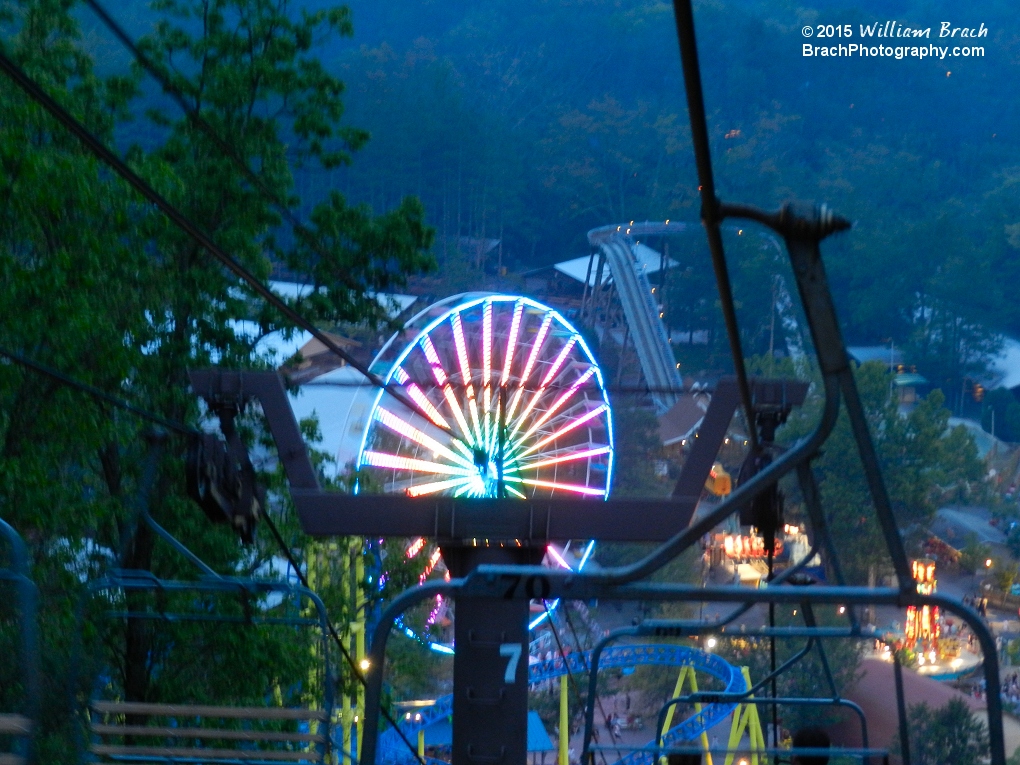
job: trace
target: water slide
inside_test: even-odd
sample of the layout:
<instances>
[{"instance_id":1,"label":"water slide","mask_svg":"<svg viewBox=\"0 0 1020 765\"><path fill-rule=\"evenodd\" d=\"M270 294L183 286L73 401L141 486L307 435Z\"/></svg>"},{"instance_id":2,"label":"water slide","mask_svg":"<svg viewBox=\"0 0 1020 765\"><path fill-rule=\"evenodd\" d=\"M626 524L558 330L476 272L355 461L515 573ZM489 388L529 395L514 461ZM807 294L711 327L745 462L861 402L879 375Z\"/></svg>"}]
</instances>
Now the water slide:
<instances>
[{"instance_id":1,"label":"water slide","mask_svg":"<svg viewBox=\"0 0 1020 765\"><path fill-rule=\"evenodd\" d=\"M600 239L598 245L608 262L629 329L629 336L635 347L647 385L653 390L652 399L659 415L663 414L675 404L682 392L682 382L666 332L659 315L659 309L646 274L634 257L630 237L623 235L615 235Z\"/></svg>"}]
</instances>

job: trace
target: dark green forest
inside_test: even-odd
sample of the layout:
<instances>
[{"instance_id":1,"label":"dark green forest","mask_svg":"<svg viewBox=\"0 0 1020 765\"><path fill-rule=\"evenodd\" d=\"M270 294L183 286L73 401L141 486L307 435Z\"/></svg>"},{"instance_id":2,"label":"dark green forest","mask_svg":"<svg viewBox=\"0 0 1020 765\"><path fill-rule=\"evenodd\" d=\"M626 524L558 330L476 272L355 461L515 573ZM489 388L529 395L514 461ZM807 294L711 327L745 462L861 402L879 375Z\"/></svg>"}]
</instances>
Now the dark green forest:
<instances>
[{"instance_id":1,"label":"dark green forest","mask_svg":"<svg viewBox=\"0 0 1020 765\"><path fill-rule=\"evenodd\" d=\"M791 199L825 202L854 223L853 232L826 245L827 266L850 344L896 343L957 411L962 381L979 374L998 349L998 334L1020 335L1020 312L1012 295L1019 276L1020 222L1015 186L1020 158L1015 93L1020 53L1012 3L996 0L965 7L936 0L796 3L739 0L694 3L712 146L720 198L774 208ZM333 191L382 213L410 194L423 201L426 219L436 230L436 252L453 292L461 288L451 254L459 237L496 238L502 245L481 270L521 272L587 253L586 230L612 221L673 219L697 223L700 209L671 5L661 0L355 2L351 2L352 37L313 42L313 53L346 84L344 121L371 136L352 163L326 168L294 161L293 172L303 214ZM940 46L939 25L988 28L977 58L804 58L802 26L829 23L848 24L859 42L861 25L889 20L932 29L930 43ZM766 351L772 292L763 285L784 271L783 255L762 236L739 240L730 233L731 267L749 355ZM667 324L719 334L706 250L696 225L690 235L669 242L681 268L667 287ZM127 66L123 52L84 11L81 17L101 69ZM143 119L120 128L124 141L157 141L158 129ZM139 3L119 16L140 35L153 24L152 13ZM722 342L709 364L725 365ZM152 101L160 98L151 82L143 90Z\"/></svg>"},{"instance_id":2,"label":"dark green forest","mask_svg":"<svg viewBox=\"0 0 1020 765\"><path fill-rule=\"evenodd\" d=\"M1020 314L1013 296L1020 254L1016 184L1020 149L1015 92L1020 56L1014 5L995 1L966 6L930 0L807 3L742 1L694 3L719 196L772 209L791 198L826 202L854 222L853 232L826 245L827 264L849 343L895 342L933 383L943 386L953 407L961 378L980 371L999 333L1020 334ZM348 44L322 53L348 83L350 119L373 135L354 165L332 172L297 175L312 197L334 186L381 211L407 193L421 197L440 244L456 236L501 238L503 263L522 270L587 253L584 232L595 226L633 219L698 221L699 201L671 7L666 1L352 2L356 35ZM858 26L888 18L938 31L940 22L989 28L983 59L804 58L802 25L840 22ZM767 348L768 277L783 272L780 255L760 239L746 242L730 235L731 263L750 353ZM673 285L669 323L705 328L716 321L712 304L696 307L712 287L702 237L696 232L671 244L671 254L688 272Z\"/></svg>"}]
</instances>

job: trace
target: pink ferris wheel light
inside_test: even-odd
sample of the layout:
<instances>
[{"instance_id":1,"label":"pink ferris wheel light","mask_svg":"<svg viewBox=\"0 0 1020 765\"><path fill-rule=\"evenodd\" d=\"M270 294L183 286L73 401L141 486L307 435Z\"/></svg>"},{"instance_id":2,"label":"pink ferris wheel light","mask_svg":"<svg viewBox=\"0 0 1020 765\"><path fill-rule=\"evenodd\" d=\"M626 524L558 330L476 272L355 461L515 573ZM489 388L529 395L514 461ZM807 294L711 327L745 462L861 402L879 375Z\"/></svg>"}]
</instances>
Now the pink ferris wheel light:
<instances>
[{"instance_id":1,"label":"pink ferris wheel light","mask_svg":"<svg viewBox=\"0 0 1020 765\"><path fill-rule=\"evenodd\" d=\"M534 498L564 496L608 497L612 473L613 445L611 412L600 370L582 337L560 313L536 301L519 296L487 295L459 302L452 301L422 313L405 328L405 335L413 335L390 363L389 380L400 385L426 415L411 410L383 390L377 396L358 460L359 486L368 477L385 492L417 497L441 493L454 496Z\"/></svg>"}]
</instances>

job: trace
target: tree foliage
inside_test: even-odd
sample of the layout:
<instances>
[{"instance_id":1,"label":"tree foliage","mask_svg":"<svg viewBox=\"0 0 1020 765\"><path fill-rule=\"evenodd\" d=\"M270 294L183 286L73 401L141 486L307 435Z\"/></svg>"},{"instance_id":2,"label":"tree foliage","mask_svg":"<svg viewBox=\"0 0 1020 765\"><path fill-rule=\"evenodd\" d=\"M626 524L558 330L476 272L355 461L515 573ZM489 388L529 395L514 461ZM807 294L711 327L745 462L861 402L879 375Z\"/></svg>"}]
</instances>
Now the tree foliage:
<instances>
[{"instance_id":1,"label":"tree foliage","mask_svg":"<svg viewBox=\"0 0 1020 765\"><path fill-rule=\"evenodd\" d=\"M984 430L995 435L998 439L1009 442L1020 442L1020 402L1012 392L1005 388L998 388L987 392L984 397L981 418L981 423Z\"/></svg>"},{"instance_id":2,"label":"tree foliage","mask_svg":"<svg viewBox=\"0 0 1020 765\"><path fill-rule=\"evenodd\" d=\"M817 645L812 650L777 678L777 692L779 696L806 698L821 698L834 696L825 673ZM735 665L748 667L752 683L758 682L770 674L771 668L769 640L754 638L730 638L720 642L719 653ZM823 647L837 692L842 695L858 681L862 647L858 641L833 640L824 642ZM827 726L836 722L841 716L833 710L822 706L794 706L780 709L780 725L791 731L810 726ZM780 666L804 648L804 643L786 639L776 639L776 666ZM803 610L776 607L776 626L804 626ZM834 609L815 608L818 624L835 626L839 621ZM771 720L771 711L761 713L763 723Z\"/></svg>"},{"instance_id":3,"label":"tree foliage","mask_svg":"<svg viewBox=\"0 0 1020 765\"><path fill-rule=\"evenodd\" d=\"M124 153L134 169L258 278L266 280L275 264L306 275L315 289L296 306L315 322L378 322L381 310L374 294L401 286L408 275L429 268L431 237L420 202L409 197L378 213L333 194L308 212L312 238L291 235L260 185L294 212L302 209L293 184L293 167L349 163L368 136L343 122L343 84L313 53L312 47L351 33L349 13L342 6L306 14L291 3L254 0L168 0L153 5L158 20L140 44L232 152L227 152L190 118L138 100L142 73L100 78L85 48L71 4L46 0L9 0L0 6L5 51L108 145L125 135L135 139ZM270 332L293 328L95 160L62 128L5 79L0 84L0 304L0 343L166 418L197 427L203 418L185 372L216 362L232 368L261 368L268 363L256 342ZM167 625L139 619L92 619L78 636L74 614L86 580L116 568L145 570L163 578L195 578L199 572L136 518L147 423L6 362L0 365L0 512L27 540L40 593L44 691L40 759L59 762L67 748L67 677L76 662L78 704L91 692L144 701L299 702L323 691L310 636L262 625L215 630L201 623ZM148 508L155 519L217 571L244 576L279 576L279 551L270 537L244 549L228 528L211 525L184 493L183 439L171 434L148 491ZM342 628L355 614L357 584L341 582L345 554L308 546L288 514L283 480L267 472L272 512ZM232 616L291 608L270 599L201 598L172 598L159 607L216 611ZM257 412L249 411L240 423L253 446L262 431ZM124 607L121 593L99 594L88 608ZM14 704L9 662L0 681L0 702ZM146 607L140 595L127 603Z\"/></svg>"},{"instance_id":4,"label":"tree foliage","mask_svg":"<svg viewBox=\"0 0 1020 765\"><path fill-rule=\"evenodd\" d=\"M986 566L986 561L990 559L992 552L991 546L980 541L976 533L970 531L965 537L961 552L959 564L961 569L964 573L971 574L984 570Z\"/></svg>"},{"instance_id":5,"label":"tree foliage","mask_svg":"<svg viewBox=\"0 0 1020 765\"><path fill-rule=\"evenodd\" d=\"M939 506L958 500L978 501L984 494L984 470L972 438L963 427L948 428L949 415L940 390L933 391L906 414L901 414L889 373L881 363L871 362L856 368L855 377L873 441L877 451L896 522L909 545L918 543ZM889 564L850 424L843 410L835 428L814 466L833 540L855 540L854 544L838 545L838 556L852 582L867 583L869 570L882 574ZM805 432L817 413L818 400L813 400L792 417L783 438L789 439Z\"/></svg>"},{"instance_id":6,"label":"tree foliage","mask_svg":"<svg viewBox=\"0 0 1020 765\"><path fill-rule=\"evenodd\" d=\"M619 408L614 411L613 431L615 443L612 494L616 496L646 497L664 494L669 482L656 474L656 463L663 459L661 439L658 432L658 423L654 415L647 410L634 408Z\"/></svg>"},{"instance_id":7,"label":"tree foliage","mask_svg":"<svg viewBox=\"0 0 1020 765\"><path fill-rule=\"evenodd\" d=\"M908 713L911 759L921 765L976 765L988 759L988 734L984 723L975 717L965 702L955 697L942 707L934 709L924 702L910 706ZM900 745L894 742L893 751Z\"/></svg>"}]
</instances>

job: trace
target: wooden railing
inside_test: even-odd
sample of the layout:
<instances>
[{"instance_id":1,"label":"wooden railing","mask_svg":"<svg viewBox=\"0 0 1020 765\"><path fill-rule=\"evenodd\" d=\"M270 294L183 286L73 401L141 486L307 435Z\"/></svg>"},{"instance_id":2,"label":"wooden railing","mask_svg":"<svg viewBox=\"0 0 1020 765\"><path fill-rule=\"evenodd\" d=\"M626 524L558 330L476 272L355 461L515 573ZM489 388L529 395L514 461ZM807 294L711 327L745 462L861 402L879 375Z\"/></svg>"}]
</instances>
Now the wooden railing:
<instances>
[{"instance_id":1,"label":"wooden railing","mask_svg":"<svg viewBox=\"0 0 1020 765\"><path fill-rule=\"evenodd\" d=\"M125 763L157 761L167 763L243 763L251 765L285 762L323 763L330 746L327 734L327 712L289 708L257 707L236 707L93 701L90 705L90 725L93 741L90 750L96 761ZM311 733L288 732L266 728L278 727L281 721L308 722ZM244 727L225 727L226 720L245 720ZM146 720L141 725L133 722L137 717Z\"/></svg>"}]
</instances>

